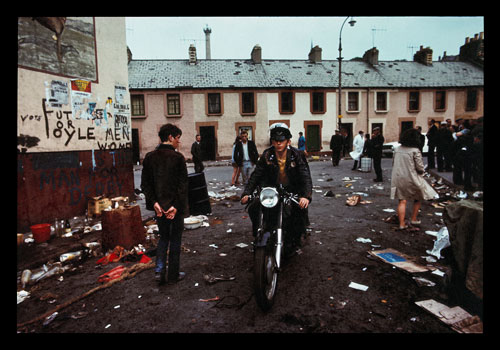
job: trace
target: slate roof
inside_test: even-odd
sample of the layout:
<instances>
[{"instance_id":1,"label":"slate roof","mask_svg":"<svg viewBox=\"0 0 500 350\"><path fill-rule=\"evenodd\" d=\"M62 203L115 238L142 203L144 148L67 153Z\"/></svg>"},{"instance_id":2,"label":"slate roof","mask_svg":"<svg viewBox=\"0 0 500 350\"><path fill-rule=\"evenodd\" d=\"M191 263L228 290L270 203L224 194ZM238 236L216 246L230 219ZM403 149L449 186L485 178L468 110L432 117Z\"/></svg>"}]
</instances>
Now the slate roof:
<instances>
[{"instance_id":1,"label":"slate roof","mask_svg":"<svg viewBox=\"0 0 500 350\"><path fill-rule=\"evenodd\" d=\"M188 60L131 60L128 66L129 78L129 89L172 89L193 88L197 89L224 88L338 88L338 60L325 60L318 63L312 63L307 60L262 60L262 64L255 64L250 60L227 59L200 60L194 65L190 65ZM484 86L484 70L468 62L447 62L437 61L428 66L416 62L402 61L380 61L378 65L373 66L364 61L342 61L342 88L415 88Z\"/></svg>"}]
</instances>

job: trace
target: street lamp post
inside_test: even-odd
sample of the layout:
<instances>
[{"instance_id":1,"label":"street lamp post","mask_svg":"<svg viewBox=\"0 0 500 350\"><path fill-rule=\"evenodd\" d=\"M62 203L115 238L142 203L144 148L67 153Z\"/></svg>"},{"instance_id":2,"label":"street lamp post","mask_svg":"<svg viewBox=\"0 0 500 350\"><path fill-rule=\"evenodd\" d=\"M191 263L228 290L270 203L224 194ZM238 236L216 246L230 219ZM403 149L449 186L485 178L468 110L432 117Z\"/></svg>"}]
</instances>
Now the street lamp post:
<instances>
[{"instance_id":1,"label":"street lamp post","mask_svg":"<svg viewBox=\"0 0 500 350\"><path fill-rule=\"evenodd\" d=\"M339 88L338 109L338 128L340 131L341 127L341 120L342 116L341 101L342 100L341 95L342 90L341 79L341 69L342 57L341 53L342 49L341 39L342 31L344 25L349 17L348 15L342 24L339 36L339 58L338 56L339 63L339 75L338 79L339 83ZM352 27L357 22L351 17L351 21L350 19L349 23Z\"/></svg>"}]
</instances>

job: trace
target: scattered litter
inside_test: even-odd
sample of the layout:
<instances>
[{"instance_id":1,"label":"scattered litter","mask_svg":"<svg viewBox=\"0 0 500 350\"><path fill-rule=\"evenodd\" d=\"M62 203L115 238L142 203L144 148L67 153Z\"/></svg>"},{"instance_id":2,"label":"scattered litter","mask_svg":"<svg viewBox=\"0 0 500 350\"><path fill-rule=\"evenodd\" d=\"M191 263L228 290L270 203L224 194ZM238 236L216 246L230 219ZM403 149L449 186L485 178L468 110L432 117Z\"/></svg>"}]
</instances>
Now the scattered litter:
<instances>
[{"instance_id":1,"label":"scattered litter","mask_svg":"<svg viewBox=\"0 0 500 350\"><path fill-rule=\"evenodd\" d=\"M429 263L434 263L438 261L434 258L435 257L430 256L421 257L424 259Z\"/></svg>"},{"instance_id":2,"label":"scattered litter","mask_svg":"<svg viewBox=\"0 0 500 350\"><path fill-rule=\"evenodd\" d=\"M229 276L221 275L218 277L213 276L208 274L204 274L204 280L209 284L213 284L219 281L231 281L235 280L236 277L234 276Z\"/></svg>"},{"instance_id":3,"label":"scattered litter","mask_svg":"<svg viewBox=\"0 0 500 350\"><path fill-rule=\"evenodd\" d=\"M326 197L333 197L336 195L330 190L326 192L325 192L323 196Z\"/></svg>"},{"instance_id":4,"label":"scattered litter","mask_svg":"<svg viewBox=\"0 0 500 350\"><path fill-rule=\"evenodd\" d=\"M369 254L378 258L385 262L390 264L398 268L402 269L411 273L420 272L427 272L430 268L420 265L412 261L414 259L398 251L390 248L382 250L374 251L368 251Z\"/></svg>"},{"instance_id":5,"label":"scattered litter","mask_svg":"<svg viewBox=\"0 0 500 350\"><path fill-rule=\"evenodd\" d=\"M248 246L248 245L244 243L240 243L235 245L240 248L244 248Z\"/></svg>"},{"instance_id":6,"label":"scattered litter","mask_svg":"<svg viewBox=\"0 0 500 350\"><path fill-rule=\"evenodd\" d=\"M353 195L355 196L348 197L348 199L346 201L346 205L351 206L355 206L360 203L361 197L360 195Z\"/></svg>"},{"instance_id":7,"label":"scattered litter","mask_svg":"<svg viewBox=\"0 0 500 350\"><path fill-rule=\"evenodd\" d=\"M211 244L208 246L216 249L218 248L218 246L214 244Z\"/></svg>"},{"instance_id":8,"label":"scattered litter","mask_svg":"<svg viewBox=\"0 0 500 350\"><path fill-rule=\"evenodd\" d=\"M105 327L105 329L108 329L111 325L112 324L107 324Z\"/></svg>"},{"instance_id":9,"label":"scattered litter","mask_svg":"<svg viewBox=\"0 0 500 350\"><path fill-rule=\"evenodd\" d=\"M230 233L232 232L232 229L229 229L225 232Z\"/></svg>"},{"instance_id":10,"label":"scattered litter","mask_svg":"<svg viewBox=\"0 0 500 350\"><path fill-rule=\"evenodd\" d=\"M437 216L441 216L444 214L441 212L435 212L434 214Z\"/></svg>"},{"instance_id":11,"label":"scattered litter","mask_svg":"<svg viewBox=\"0 0 500 350\"><path fill-rule=\"evenodd\" d=\"M441 271L438 269L435 270L431 273L437 275L439 275L437 276L443 277L445 276L445 272Z\"/></svg>"},{"instance_id":12,"label":"scattered litter","mask_svg":"<svg viewBox=\"0 0 500 350\"><path fill-rule=\"evenodd\" d=\"M392 212L390 213L395 212L395 210L390 208L386 208L388 209L383 209L384 212Z\"/></svg>"},{"instance_id":13,"label":"scattered litter","mask_svg":"<svg viewBox=\"0 0 500 350\"><path fill-rule=\"evenodd\" d=\"M224 253L220 253L219 256L224 257L228 255Z\"/></svg>"},{"instance_id":14,"label":"scattered litter","mask_svg":"<svg viewBox=\"0 0 500 350\"><path fill-rule=\"evenodd\" d=\"M220 300L220 299L217 295L216 297L207 299L199 299L200 302L205 302L216 301Z\"/></svg>"},{"instance_id":15,"label":"scattered litter","mask_svg":"<svg viewBox=\"0 0 500 350\"><path fill-rule=\"evenodd\" d=\"M415 302L415 304L429 312L435 316L441 321L451 327L455 331L459 333L483 333L483 326L482 322L478 316L473 316L458 306L451 308L432 299Z\"/></svg>"},{"instance_id":16,"label":"scattered litter","mask_svg":"<svg viewBox=\"0 0 500 350\"><path fill-rule=\"evenodd\" d=\"M45 319L43 323L43 326L47 326L49 324L57 317L58 313L59 312L55 312L53 313L47 317Z\"/></svg>"},{"instance_id":17,"label":"scattered litter","mask_svg":"<svg viewBox=\"0 0 500 350\"><path fill-rule=\"evenodd\" d=\"M30 293L24 290L22 290L17 292L17 304L19 304L25 300L30 297Z\"/></svg>"},{"instance_id":18,"label":"scattered litter","mask_svg":"<svg viewBox=\"0 0 500 350\"><path fill-rule=\"evenodd\" d=\"M119 309L120 307L120 305L117 305L113 308L115 309Z\"/></svg>"},{"instance_id":19,"label":"scattered litter","mask_svg":"<svg viewBox=\"0 0 500 350\"><path fill-rule=\"evenodd\" d=\"M352 281L349 285L349 287L355 289L363 291L366 291L369 287L365 285L360 284L353 282Z\"/></svg>"},{"instance_id":20,"label":"scattered litter","mask_svg":"<svg viewBox=\"0 0 500 350\"><path fill-rule=\"evenodd\" d=\"M432 236L437 237L438 231L425 231L425 233Z\"/></svg>"},{"instance_id":21,"label":"scattered litter","mask_svg":"<svg viewBox=\"0 0 500 350\"><path fill-rule=\"evenodd\" d=\"M446 248L450 246L449 235L447 227L446 226L441 228L437 234L436 239L434 242L434 246L432 250L426 250L427 254L428 254L432 255L440 259L442 258L440 253L442 249Z\"/></svg>"},{"instance_id":22,"label":"scattered litter","mask_svg":"<svg viewBox=\"0 0 500 350\"><path fill-rule=\"evenodd\" d=\"M432 287L436 285L435 283L431 281L421 277L413 277L413 278L416 282L419 287L422 286L428 286Z\"/></svg>"},{"instance_id":23,"label":"scattered litter","mask_svg":"<svg viewBox=\"0 0 500 350\"><path fill-rule=\"evenodd\" d=\"M467 197L468 196L466 192L461 191L455 196L458 198L462 199L466 199Z\"/></svg>"},{"instance_id":24,"label":"scattered litter","mask_svg":"<svg viewBox=\"0 0 500 350\"><path fill-rule=\"evenodd\" d=\"M356 239L357 242L366 243L372 243L371 239L367 238L364 238L360 237Z\"/></svg>"}]
</instances>

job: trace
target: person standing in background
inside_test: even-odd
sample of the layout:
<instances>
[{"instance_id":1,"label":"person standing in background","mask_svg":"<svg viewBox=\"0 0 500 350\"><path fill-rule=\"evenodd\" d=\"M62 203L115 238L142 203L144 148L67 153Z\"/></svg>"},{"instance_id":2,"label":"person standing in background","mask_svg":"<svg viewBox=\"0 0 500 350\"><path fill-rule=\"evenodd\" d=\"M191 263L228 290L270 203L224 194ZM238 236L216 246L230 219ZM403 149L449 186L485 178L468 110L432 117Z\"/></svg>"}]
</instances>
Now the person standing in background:
<instances>
[{"instance_id":1,"label":"person standing in background","mask_svg":"<svg viewBox=\"0 0 500 350\"><path fill-rule=\"evenodd\" d=\"M243 130L240 135L241 139L240 143L236 144L235 151L234 159L238 166L242 168L242 176L244 184L247 184L251 174L259 158L259 154L257 150L256 146L254 142L248 139L248 132L245 130Z\"/></svg>"},{"instance_id":2,"label":"person standing in background","mask_svg":"<svg viewBox=\"0 0 500 350\"><path fill-rule=\"evenodd\" d=\"M198 133L196 136L196 140L192 145L191 150L192 158L194 165L195 173L199 173L203 171L204 170L204 166L202 160L202 156L201 143L200 145L201 139L201 137Z\"/></svg>"},{"instance_id":3,"label":"person standing in background","mask_svg":"<svg viewBox=\"0 0 500 350\"><path fill-rule=\"evenodd\" d=\"M385 140L381 133L380 127L375 127L373 130L373 135L371 141L373 164L376 175L374 182L383 182L382 170L381 165L383 146Z\"/></svg>"}]
</instances>

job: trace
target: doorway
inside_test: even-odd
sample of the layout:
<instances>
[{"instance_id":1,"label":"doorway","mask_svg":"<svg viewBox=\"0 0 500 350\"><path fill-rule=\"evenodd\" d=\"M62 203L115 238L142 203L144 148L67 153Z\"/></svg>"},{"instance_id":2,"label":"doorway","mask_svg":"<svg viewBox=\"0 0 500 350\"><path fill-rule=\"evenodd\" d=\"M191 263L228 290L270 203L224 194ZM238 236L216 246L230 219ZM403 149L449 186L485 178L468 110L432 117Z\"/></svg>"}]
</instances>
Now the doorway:
<instances>
[{"instance_id":1,"label":"doorway","mask_svg":"<svg viewBox=\"0 0 500 350\"><path fill-rule=\"evenodd\" d=\"M352 151L353 133L353 123L342 123L340 132L344 139L344 144L342 156L344 157Z\"/></svg>"},{"instance_id":2,"label":"doorway","mask_svg":"<svg viewBox=\"0 0 500 350\"><path fill-rule=\"evenodd\" d=\"M320 125L316 124L308 124L306 130L306 150L309 152L317 152L321 150Z\"/></svg>"},{"instance_id":3,"label":"doorway","mask_svg":"<svg viewBox=\"0 0 500 350\"><path fill-rule=\"evenodd\" d=\"M202 159L203 161L212 160L216 160L216 147L215 126L200 126L199 131L201 138Z\"/></svg>"}]
</instances>

